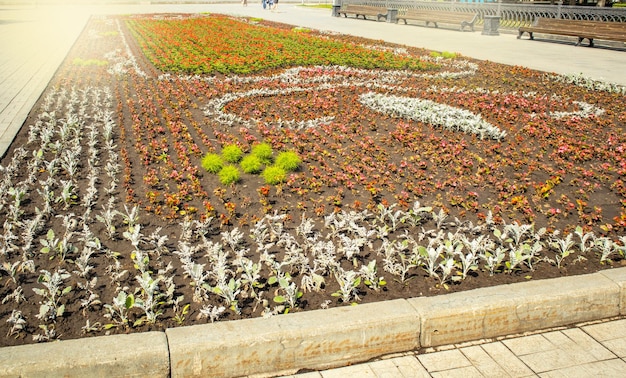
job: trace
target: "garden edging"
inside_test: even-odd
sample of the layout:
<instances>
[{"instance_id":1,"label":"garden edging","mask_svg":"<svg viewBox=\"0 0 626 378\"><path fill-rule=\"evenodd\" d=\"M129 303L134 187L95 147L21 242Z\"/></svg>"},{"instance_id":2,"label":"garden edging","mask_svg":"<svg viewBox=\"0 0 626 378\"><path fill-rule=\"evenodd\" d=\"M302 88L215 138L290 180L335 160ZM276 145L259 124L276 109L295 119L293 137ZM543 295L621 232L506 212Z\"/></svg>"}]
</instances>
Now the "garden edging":
<instances>
[{"instance_id":1,"label":"garden edging","mask_svg":"<svg viewBox=\"0 0 626 378\"><path fill-rule=\"evenodd\" d=\"M301 369L324 369L352 364L389 354L417 349L513 334L626 315L626 267L607 270L591 274L511 284L432 297L413 298L298 313L266 319L260 318L168 329L162 332L109 336L0 348L0 377L27 376L77 376L113 376L180 377L195 376L230 377L260 374L289 374Z\"/></svg>"}]
</instances>

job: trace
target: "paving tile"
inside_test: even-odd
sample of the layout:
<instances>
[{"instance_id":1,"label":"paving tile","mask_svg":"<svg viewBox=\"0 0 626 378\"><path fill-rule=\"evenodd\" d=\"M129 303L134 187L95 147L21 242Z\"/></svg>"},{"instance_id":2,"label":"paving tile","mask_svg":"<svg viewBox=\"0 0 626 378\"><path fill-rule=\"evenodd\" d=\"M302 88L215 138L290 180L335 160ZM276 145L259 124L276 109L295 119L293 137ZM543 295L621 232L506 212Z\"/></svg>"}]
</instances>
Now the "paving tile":
<instances>
[{"instance_id":1,"label":"paving tile","mask_svg":"<svg viewBox=\"0 0 626 378\"><path fill-rule=\"evenodd\" d=\"M615 355L578 328L568 329L568 330L549 332L541 335L556 348L554 349L544 350L529 354L521 355L518 357L536 373L543 373L562 369L592 362L615 358Z\"/></svg>"},{"instance_id":2,"label":"paving tile","mask_svg":"<svg viewBox=\"0 0 626 378\"><path fill-rule=\"evenodd\" d=\"M285 376L281 378L320 378L324 377L320 374L322 373L315 371L317 372L311 372L294 375L286 376Z\"/></svg>"},{"instance_id":3,"label":"paving tile","mask_svg":"<svg viewBox=\"0 0 626 378\"><path fill-rule=\"evenodd\" d=\"M358 365L350 366L328 370L320 372L323 378L343 378L347 377L372 378L377 378L376 374L372 370L369 366L369 364L360 364Z\"/></svg>"},{"instance_id":4,"label":"paving tile","mask_svg":"<svg viewBox=\"0 0 626 378\"><path fill-rule=\"evenodd\" d=\"M426 378L430 377L430 376L424 366L418 361L417 357L413 356L406 356L392 359L392 360L397 367L402 376L408 378Z\"/></svg>"},{"instance_id":5,"label":"paving tile","mask_svg":"<svg viewBox=\"0 0 626 378\"><path fill-rule=\"evenodd\" d=\"M495 342L482 345L481 348L506 371L510 377L525 377L534 376L533 371L526 365L508 348L502 342Z\"/></svg>"},{"instance_id":6,"label":"paving tile","mask_svg":"<svg viewBox=\"0 0 626 378\"><path fill-rule=\"evenodd\" d=\"M435 378L480 378L485 377L473 366L467 366L469 367L464 367L438 372L432 373L432 377Z\"/></svg>"},{"instance_id":7,"label":"paving tile","mask_svg":"<svg viewBox=\"0 0 626 378\"><path fill-rule=\"evenodd\" d=\"M595 339L599 341L603 341L622 338L626 338L626 319L622 319L620 320L612 321L580 327L587 333Z\"/></svg>"},{"instance_id":8,"label":"paving tile","mask_svg":"<svg viewBox=\"0 0 626 378\"><path fill-rule=\"evenodd\" d=\"M609 360L598 361L546 372L539 375L540 377L551 378L584 378L593 377L616 378L623 378L626 374L626 362L618 358Z\"/></svg>"},{"instance_id":9,"label":"paving tile","mask_svg":"<svg viewBox=\"0 0 626 378\"><path fill-rule=\"evenodd\" d=\"M561 331L545 333L543 336L554 344L561 350L565 352L582 363L615 358L616 356L598 342L578 328L574 328Z\"/></svg>"},{"instance_id":10,"label":"paving tile","mask_svg":"<svg viewBox=\"0 0 626 378\"><path fill-rule=\"evenodd\" d=\"M503 340L502 343L506 345L515 355L520 356L541 352L552 350L558 348L549 341L541 334L537 334L535 335L525 336L511 339Z\"/></svg>"},{"instance_id":11,"label":"paving tile","mask_svg":"<svg viewBox=\"0 0 626 378\"><path fill-rule=\"evenodd\" d=\"M396 378L403 377L402 373L398 369L394 363L392 358L384 360L368 363L369 367L374 373L377 378Z\"/></svg>"},{"instance_id":12,"label":"paving tile","mask_svg":"<svg viewBox=\"0 0 626 378\"><path fill-rule=\"evenodd\" d=\"M611 351L620 358L626 357L626 319L596 324L582 327L583 331L584 331Z\"/></svg>"},{"instance_id":13,"label":"paving tile","mask_svg":"<svg viewBox=\"0 0 626 378\"><path fill-rule=\"evenodd\" d=\"M459 368L471 366L471 363L459 350L456 349L450 350L419 355L417 357L421 363L429 373Z\"/></svg>"},{"instance_id":14,"label":"paving tile","mask_svg":"<svg viewBox=\"0 0 626 378\"><path fill-rule=\"evenodd\" d=\"M622 358L626 358L626 337L622 337L624 338L615 339L602 342L602 344L618 357Z\"/></svg>"},{"instance_id":15,"label":"paving tile","mask_svg":"<svg viewBox=\"0 0 626 378\"><path fill-rule=\"evenodd\" d=\"M507 372L483 349L479 346L472 346L460 349L463 354L479 372L486 376L503 377L507 376Z\"/></svg>"},{"instance_id":16,"label":"paving tile","mask_svg":"<svg viewBox=\"0 0 626 378\"><path fill-rule=\"evenodd\" d=\"M537 374L549 371L575 366L581 362L576 357L569 355L563 350L556 349L522 356L519 357L527 366Z\"/></svg>"}]
</instances>

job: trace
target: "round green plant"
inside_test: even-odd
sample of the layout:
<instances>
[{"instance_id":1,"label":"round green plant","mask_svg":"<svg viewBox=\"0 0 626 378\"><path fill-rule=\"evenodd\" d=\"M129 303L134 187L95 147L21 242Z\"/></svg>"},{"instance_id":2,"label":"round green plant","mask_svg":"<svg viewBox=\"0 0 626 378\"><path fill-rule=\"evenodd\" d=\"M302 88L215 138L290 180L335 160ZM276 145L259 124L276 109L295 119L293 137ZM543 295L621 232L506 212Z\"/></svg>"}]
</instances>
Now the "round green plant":
<instances>
[{"instance_id":1,"label":"round green plant","mask_svg":"<svg viewBox=\"0 0 626 378\"><path fill-rule=\"evenodd\" d=\"M225 185L230 185L236 183L240 178L240 173L237 167L232 165L228 165L223 167L218 174L220 182Z\"/></svg>"},{"instance_id":2,"label":"round green plant","mask_svg":"<svg viewBox=\"0 0 626 378\"><path fill-rule=\"evenodd\" d=\"M207 172L213 173L218 173L222 169L224 165L222 157L220 155L213 153L208 153L202 158L201 165Z\"/></svg>"},{"instance_id":3,"label":"round green plant","mask_svg":"<svg viewBox=\"0 0 626 378\"><path fill-rule=\"evenodd\" d=\"M279 184L285 181L287 173L285 169L279 166L270 166L263 171L262 176L267 184L274 185Z\"/></svg>"},{"instance_id":4,"label":"round green plant","mask_svg":"<svg viewBox=\"0 0 626 378\"><path fill-rule=\"evenodd\" d=\"M272 160L273 150L269 143L260 143L252 147L251 154L259 158L262 163L267 164L271 163Z\"/></svg>"},{"instance_id":5,"label":"round green plant","mask_svg":"<svg viewBox=\"0 0 626 378\"><path fill-rule=\"evenodd\" d=\"M239 146L235 145L226 145L222 150L222 157L228 162L232 163L236 163L240 161L243 155L243 151L242 150Z\"/></svg>"},{"instance_id":6,"label":"round green plant","mask_svg":"<svg viewBox=\"0 0 626 378\"><path fill-rule=\"evenodd\" d=\"M257 156L253 155L246 155L242 160L240 164L240 165L242 169L245 173L258 173L261 171L262 163L260 159Z\"/></svg>"},{"instance_id":7,"label":"round green plant","mask_svg":"<svg viewBox=\"0 0 626 378\"><path fill-rule=\"evenodd\" d=\"M301 162L300 158L295 152L291 151L280 152L276 159L275 165L282 168L287 171L292 171L296 170L299 166Z\"/></svg>"}]
</instances>

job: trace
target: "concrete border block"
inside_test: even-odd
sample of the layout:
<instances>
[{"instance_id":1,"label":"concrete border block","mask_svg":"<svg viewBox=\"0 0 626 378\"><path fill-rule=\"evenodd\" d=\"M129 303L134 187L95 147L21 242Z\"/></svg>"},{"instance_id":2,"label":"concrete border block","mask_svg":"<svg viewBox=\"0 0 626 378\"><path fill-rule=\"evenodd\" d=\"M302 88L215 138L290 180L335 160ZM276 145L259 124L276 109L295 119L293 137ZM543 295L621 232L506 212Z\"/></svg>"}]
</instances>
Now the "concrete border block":
<instances>
[{"instance_id":1,"label":"concrete border block","mask_svg":"<svg viewBox=\"0 0 626 378\"><path fill-rule=\"evenodd\" d=\"M619 315L626 315L626 267L622 267L620 268L616 268L604 270L599 272L602 275L606 277L616 283L620 288L620 311Z\"/></svg>"},{"instance_id":2,"label":"concrete border block","mask_svg":"<svg viewBox=\"0 0 626 378\"><path fill-rule=\"evenodd\" d=\"M207 376L218 377L229 377L282 372L293 372L302 368L321 370L363 361L386 354L416 349L419 345L420 322L414 309L404 300L394 300L383 302L298 313L264 319L250 319L233 322L223 322L198 326L174 328L166 331L170 347L171 377Z\"/></svg>"},{"instance_id":3,"label":"concrete border block","mask_svg":"<svg viewBox=\"0 0 626 378\"><path fill-rule=\"evenodd\" d=\"M164 332L147 332L136 334L105 336L28 345L0 348L0 377L48 377L52 376L71 377L169 377L170 370L167 339Z\"/></svg>"},{"instance_id":4,"label":"concrete border block","mask_svg":"<svg viewBox=\"0 0 626 378\"><path fill-rule=\"evenodd\" d=\"M434 297L413 298L407 301L418 311L422 323L421 328L420 343L422 347L436 346L520 333L615 316L620 314L620 286L599 272L589 275L565 277L536 281L532 281L455 293Z\"/></svg>"}]
</instances>

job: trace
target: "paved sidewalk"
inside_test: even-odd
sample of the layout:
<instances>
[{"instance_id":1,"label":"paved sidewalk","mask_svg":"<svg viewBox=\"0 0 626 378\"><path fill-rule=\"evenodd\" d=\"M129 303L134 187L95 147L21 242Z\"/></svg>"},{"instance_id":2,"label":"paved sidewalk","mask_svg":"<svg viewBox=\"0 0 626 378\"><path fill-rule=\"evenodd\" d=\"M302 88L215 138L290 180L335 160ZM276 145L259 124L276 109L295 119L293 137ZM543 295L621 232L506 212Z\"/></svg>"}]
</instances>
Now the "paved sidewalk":
<instances>
[{"instance_id":1,"label":"paved sidewalk","mask_svg":"<svg viewBox=\"0 0 626 378\"><path fill-rule=\"evenodd\" d=\"M23 7L0 5L0 158L4 155L6 150L21 127L31 109L47 85L82 30L88 18L88 14L81 10L74 11L71 7Z\"/></svg>"},{"instance_id":2,"label":"paved sidewalk","mask_svg":"<svg viewBox=\"0 0 626 378\"><path fill-rule=\"evenodd\" d=\"M607 321L516 337L507 337L497 341L487 341L440 347L436 351L430 350L385 358L375 361L336 369L285 376L296 378L339 378L352 377L367 378L371 377L384 378L458 377L462 378L483 377L527 377L564 378L611 377L620 378L626 376L626 319Z\"/></svg>"}]
</instances>

